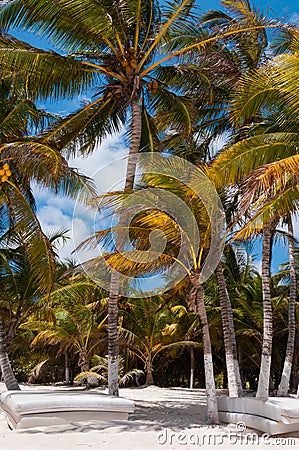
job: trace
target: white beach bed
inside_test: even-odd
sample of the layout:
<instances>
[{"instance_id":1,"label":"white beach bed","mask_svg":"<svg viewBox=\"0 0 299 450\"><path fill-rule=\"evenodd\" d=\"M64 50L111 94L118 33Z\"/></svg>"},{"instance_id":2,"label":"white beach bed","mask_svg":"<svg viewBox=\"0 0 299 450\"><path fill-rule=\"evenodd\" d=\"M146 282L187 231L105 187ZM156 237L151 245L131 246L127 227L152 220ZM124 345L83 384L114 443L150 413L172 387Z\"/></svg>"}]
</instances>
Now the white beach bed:
<instances>
[{"instance_id":1,"label":"white beach bed","mask_svg":"<svg viewBox=\"0 0 299 450\"><path fill-rule=\"evenodd\" d=\"M127 399L112 396L102 393L75 391L52 391L7 391L1 394L1 407L5 414L10 427L14 429L20 429L49 426L92 421L108 422L116 420L128 420L128 414L134 411L134 402Z\"/></svg>"},{"instance_id":2,"label":"white beach bed","mask_svg":"<svg viewBox=\"0 0 299 450\"><path fill-rule=\"evenodd\" d=\"M245 397L239 398L222 396L217 398L219 414L219 419L226 423L230 422L234 423L243 422L247 427L259 430L270 435L286 434L293 432L299 432L299 399L287 397L270 397L266 399L260 399L252 397Z\"/></svg>"}]
</instances>

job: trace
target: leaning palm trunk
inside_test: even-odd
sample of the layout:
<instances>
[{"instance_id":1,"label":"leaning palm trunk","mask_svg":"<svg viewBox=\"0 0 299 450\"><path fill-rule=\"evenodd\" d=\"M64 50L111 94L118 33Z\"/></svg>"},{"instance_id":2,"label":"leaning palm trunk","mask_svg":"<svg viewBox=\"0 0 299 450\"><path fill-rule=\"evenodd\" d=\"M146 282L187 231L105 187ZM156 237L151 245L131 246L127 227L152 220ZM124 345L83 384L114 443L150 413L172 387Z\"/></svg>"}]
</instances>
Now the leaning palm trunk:
<instances>
[{"instance_id":1,"label":"leaning palm trunk","mask_svg":"<svg viewBox=\"0 0 299 450\"><path fill-rule=\"evenodd\" d=\"M7 390L20 390L20 388L14 375L11 367L6 348L6 337L2 320L1 316L0 319L0 366L5 385L6 385Z\"/></svg>"},{"instance_id":2,"label":"leaning palm trunk","mask_svg":"<svg viewBox=\"0 0 299 450\"><path fill-rule=\"evenodd\" d=\"M189 295L189 306L190 310L198 314L201 322L203 345L205 378L207 402L207 419L209 423L218 423L219 419L218 412L215 383L213 366L211 342L208 322L204 300L204 290L202 284L198 283L192 288Z\"/></svg>"},{"instance_id":3,"label":"leaning palm trunk","mask_svg":"<svg viewBox=\"0 0 299 450\"><path fill-rule=\"evenodd\" d=\"M296 300L296 272L294 254L293 231L292 219L288 216L288 232L290 237L289 240L289 259L290 281L289 299L288 318L289 331L286 352L283 370L280 383L278 390L278 396L287 396L289 387L291 373L294 354L295 341L296 327L295 308Z\"/></svg>"},{"instance_id":4,"label":"leaning palm trunk","mask_svg":"<svg viewBox=\"0 0 299 450\"><path fill-rule=\"evenodd\" d=\"M233 318L232 308L226 285L221 262L220 261L216 269L216 273L219 289L223 334L225 350L227 375L228 377L228 389L230 397L238 397L243 395L237 351Z\"/></svg>"},{"instance_id":5,"label":"leaning palm trunk","mask_svg":"<svg viewBox=\"0 0 299 450\"><path fill-rule=\"evenodd\" d=\"M272 331L273 327L272 318L272 306L271 302L270 279L271 248L272 234L270 226L265 226L263 233L262 265L262 284L263 306L263 340L262 347L261 364L256 397L261 398L267 398L269 393L269 392L272 346Z\"/></svg>"},{"instance_id":6,"label":"leaning palm trunk","mask_svg":"<svg viewBox=\"0 0 299 450\"><path fill-rule=\"evenodd\" d=\"M118 390L118 300L120 281L120 274L112 269L111 274L108 310L108 383L109 395L118 396L119 391ZM137 161L136 154L138 153L140 144L142 127L140 106L137 99L133 100L131 105L132 111L132 121L131 125L132 133L131 142L127 167L125 187L125 191L129 191L133 189ZM123 244L122 238L117 238L117 250L121 253ZM124 226L126 222L125 217L121 217L119 221L119 227Z\"/></svg>"}]
</instances>

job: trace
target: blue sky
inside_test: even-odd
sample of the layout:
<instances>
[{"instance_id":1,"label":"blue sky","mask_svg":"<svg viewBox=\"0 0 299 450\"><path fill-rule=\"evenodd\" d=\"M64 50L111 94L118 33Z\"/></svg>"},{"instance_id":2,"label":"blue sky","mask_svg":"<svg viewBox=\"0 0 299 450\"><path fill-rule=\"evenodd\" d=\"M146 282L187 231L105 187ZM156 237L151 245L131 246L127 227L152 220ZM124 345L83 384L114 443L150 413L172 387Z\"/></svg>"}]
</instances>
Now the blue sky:
<instances>
[{"instance_id":1,"label":"blue sky","mask_svg":"<svg viewBox=\"0 0 299 450\"><path fill-rule=\"evenodd\" d=\"M38 215L43 226L46 231L51 231L58 228L66 228L73 229L74 239L70 239L67 245L60 249L60 254L62 258L70 257L71 252L80 241L88 237L90 230L96 228L96 218L93 213L78 205L74 205L72 201L49 195L49 193L37 191ZM95 177L99 192L104 192L116 185L121 186L125 171L125 157L127 150L122 136L112 136L106 140L90 158L76 158L70 164L79 168L84 174ZM280 0L268 1L259 0L254 2L255 6L260 8L264 12L268 11L270 16L287 20L294 23L299 23L299 6L298 1L292 0L287 3ZM40 105L50 111L64 115L79 108L87 97L83 95L75 99L62 101L58 103L47 103ZM274 245L272 270L276 272L280 263L287 261L287 250L282 244ZM48 49L52 46L43 39L24 32L13 32L15 36L39 47ZM220 8L220 2L213 0L197 1L201 11ZM256 265L260 268L261 244L257 242L252 253L256 255ZM299 237L299 227L296 223L296 233ZM79 259L85 259L83 254ZM118 160L117 164L112 162Z\"/></svg>"}]
</instances>

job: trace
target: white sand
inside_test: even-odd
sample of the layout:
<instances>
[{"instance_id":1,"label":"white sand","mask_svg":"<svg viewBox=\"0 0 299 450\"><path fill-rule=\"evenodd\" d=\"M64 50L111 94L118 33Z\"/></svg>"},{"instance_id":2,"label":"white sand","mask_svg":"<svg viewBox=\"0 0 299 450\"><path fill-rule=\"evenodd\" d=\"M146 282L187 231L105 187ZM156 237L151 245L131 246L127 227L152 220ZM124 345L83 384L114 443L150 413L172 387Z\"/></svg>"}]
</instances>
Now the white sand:
<instances>
[{"instance_id":1,"label":"white sand","mask_svg":"<svg viewBox=\"0 0 299 450\"><path fill-rule=\"evenodd\" d=\"M176 388L166 389L152 386L120 390L120 396L134 400L136 405L134 414L131 414L128 421L116 422L108 424L95 422L78 426L74 424L66 427L54 427L41 429L21 430L12 431L8 428L4 415L0 412L0 450L80 450L88 449L111 450L192 449L207 448L223 450L236 448L261 449L299 449L299 436L294 434L283 438L273 438L263 437L261 432L257 433L252 430L246 430L242 433L236 431L235 424L210 426L205 423L205 390ZM21 389L58 389L51 386L46 387L24 385ZM0 382L0 392L5 390L4 384Z\"/></svg>"}]
</instances>

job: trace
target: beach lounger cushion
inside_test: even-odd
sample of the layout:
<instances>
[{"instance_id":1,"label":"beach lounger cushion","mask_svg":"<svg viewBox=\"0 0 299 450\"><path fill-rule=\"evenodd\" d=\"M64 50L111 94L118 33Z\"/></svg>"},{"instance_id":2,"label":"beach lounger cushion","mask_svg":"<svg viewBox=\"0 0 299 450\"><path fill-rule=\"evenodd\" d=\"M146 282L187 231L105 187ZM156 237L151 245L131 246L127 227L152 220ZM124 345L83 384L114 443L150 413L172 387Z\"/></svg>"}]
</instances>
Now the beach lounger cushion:
<instances>
[{"instance_id":1,"label":"beach lounger cushion","mask_svg":"<svg viewBox=\"0 0 299 450\"><path fill-rule=\"evenodd\" d=\"M243 421L248 427L255 428L270 434L281 434L295 431L299 431L299 399L286 397L270 397L266 399L260 399L253 397L245 397L239 398L222 396L217 399L220 419L225 422L234 422Z\"/></svg>"},{"instance_id":2,"label":"beach lounger cushion","mask_svg":"<svg viewBox=\"0 0 299 450\"><path fill-rule=\"evenodd\" d=\"M27 428L56 425L77 422L84 422L92 420L103 422L117 420L127 420L129 413L134 411L134 402L123 398L115 397L102 393L75 391L8 391L1 394L1 407L5 414L8 422L11 428Z\"/></svg>"}]
</instances>

